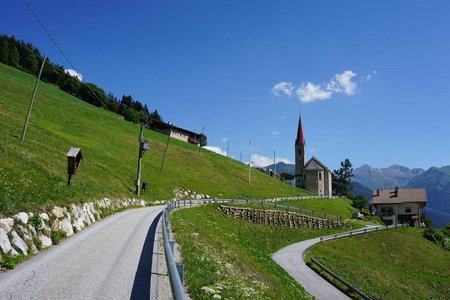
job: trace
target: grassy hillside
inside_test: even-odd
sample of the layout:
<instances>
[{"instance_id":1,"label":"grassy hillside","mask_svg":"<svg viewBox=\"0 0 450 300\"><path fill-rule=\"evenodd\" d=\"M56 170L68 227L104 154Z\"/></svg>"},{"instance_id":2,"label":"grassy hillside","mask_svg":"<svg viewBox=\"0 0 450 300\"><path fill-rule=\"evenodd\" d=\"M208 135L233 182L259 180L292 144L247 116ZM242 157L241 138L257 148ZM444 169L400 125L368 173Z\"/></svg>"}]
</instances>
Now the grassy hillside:
<instances>
[{"instance_id":1,"label":"grassy hillside","mask_svg":"<svg viewBox=\"0 0 450 300\"><path fill-rule=\"evenodd\" d=\"M35 77L0 63L0 214L8 214L15 211L36 208L44 205L55 204L64 205L70 202L102 197L133 197L133 182L136 176L139 126L120 119L117 115L83 102L51 85L41 82L29 123L26 141L23 145L20 141L24 120L35 81ZM144 135L150 142L150 150L144 155L143 162L142 181L150 183L150 189L143 198L148 200L157 199L168 199L173 197L173 188L182 187L212 196L251 198L262 198L286 195L297 195L305 192L275 180L260 172L253 172L251 185L246 181L248 172L245 165L230 159L205 150L198 154L198 147L172 139L163 172L159 171L167 137L158 133L145 130ZM66 153L71 146L81 147L84 157L79 172L73 179L73 187L67 188L67 170Z\"/></svg>"},{"instance_id":2,"label":"grassy hillside","mask_svg":"<svg viewBox=\"0 0 450 300\"><path fill-rule=\"evenodd\" d=\"M411 228L399 228L330 241L312 246L307 256L314 258L374 299L447 299L450 294L450 252L422 237L421 231Z\"/></svg>"},{"instance_id":3,"label":"grassy hillside","mask_svg":"<svg viewBox=\"0 0 450 300\"><path fill-rule=\"evenodd\" d=\"M175 234L176 240L181 246L181 251L184 261L186 281L190 295L195 299L213 299L213 294L218 294L223 299L311 299L310 295L280 267L271 259L270 254L292 243L336 232L338 230L314 230L272 227L259 224L248 223L239 219L230 218L216 209L213 204L196 208L182 209L174 212L170 215L172 228Z\"/></svg>"}]
</instances>

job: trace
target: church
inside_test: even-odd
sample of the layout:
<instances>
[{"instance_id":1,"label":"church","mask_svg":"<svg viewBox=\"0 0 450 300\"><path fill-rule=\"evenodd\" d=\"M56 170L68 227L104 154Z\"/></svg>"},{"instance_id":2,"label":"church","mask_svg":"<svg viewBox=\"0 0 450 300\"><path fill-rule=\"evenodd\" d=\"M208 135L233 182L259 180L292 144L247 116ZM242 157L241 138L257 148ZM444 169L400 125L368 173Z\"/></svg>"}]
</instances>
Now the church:
<instances>
[{"instance_id":1,"label":"church","mask_svg":"<svg viewBox=\"0 0 450 300\"><path fill-rule=\"evenodd\" d=\"M328 197L332 197L332 180L331 171L314 156L305 163L306 149L306 143L303 132L301 117L299 117L297 136L295 143L295 186L301 188L302 188L314 193L319 196Z\"/></svg>"}]
</instances>

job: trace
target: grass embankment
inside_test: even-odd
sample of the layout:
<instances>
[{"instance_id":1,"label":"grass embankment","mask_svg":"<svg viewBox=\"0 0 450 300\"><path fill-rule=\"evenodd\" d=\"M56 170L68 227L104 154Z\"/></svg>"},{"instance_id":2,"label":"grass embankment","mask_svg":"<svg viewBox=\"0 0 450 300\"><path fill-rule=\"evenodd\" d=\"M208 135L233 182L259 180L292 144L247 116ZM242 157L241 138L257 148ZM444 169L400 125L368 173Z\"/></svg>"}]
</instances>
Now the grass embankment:
<instances>
[{"instance_id":1,"label":"grass embankment","mask_svg":"<svg viewBox=\"0 0 450 300\"><path fill-rule=\"evenodd\" d=\"M134 188L133 184L136 174L139 126L120 119L118 115L84 102L60 90L55 86L41 82L33 108L27 133L26 142L22 144L20 140L25 117L35 81L35 77L0 63L0 214L9 214L20 210L33 209L47 205L66 205L71 202L77 202L100 197L133 197ZM172 198L174 187L181 187L212 196L250 198L254 199L279 196L304 194L305 192L275 180L260 172L252 172L252 183L246 182L248 171L245 165L203 149L200 154L197 147L177 140L171 139L163 173L160 169L167 136L146 129L143 136L150 141L150 150L144 154L142 165L142 181L150 183L150 188L142 198L149 200ZM71 146L81 147L84 157L78 174L72 178L73 187L67 188L67 168L66 153Z\"/></svg>"},{"instance_id":2,"label":"grass embankment","mask_svg":"<svg viewBox=\"0 0 450 300\"><path fill-rule=\"evenodd\" d=\"M345 238L314 245L308 250L307 259L314 258L325 266L374 299L448 299L450 292L450 252L422 237L421 230L410 228L398 228Z\"/></svg>"},{"instance_id":3,"label":"grass embankment","mask_svg":"<svg viewBox=\"0 0 450 300\"><path fill-rule=\"evenodd\" d=\"M174 212L170 215L172 228L175 234L176 242L180 244L185 268L185 274L189 292L194 299L210 299L217 295L224 299L310 299L308 293L271 259L270 254L292 243L336 232L339 230L314 230L281 228L249 223L237 219L229 218L217 210L215 205L210 204L196 208L182 209Z\"/></svg>"}]
</instances>

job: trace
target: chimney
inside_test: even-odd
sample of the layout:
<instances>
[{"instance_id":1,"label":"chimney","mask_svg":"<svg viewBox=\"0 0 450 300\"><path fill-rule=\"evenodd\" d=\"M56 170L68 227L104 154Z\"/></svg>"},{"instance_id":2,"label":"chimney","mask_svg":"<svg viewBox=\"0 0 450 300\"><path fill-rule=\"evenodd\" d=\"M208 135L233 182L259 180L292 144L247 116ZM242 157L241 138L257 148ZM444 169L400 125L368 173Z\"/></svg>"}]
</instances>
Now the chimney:
<instances>
[{"instance_id":1,"label":"chimney","mask_svg":"<svg viewBox=\"0 0 450 300\"><path fill-rule=\"evenodd\" d=\"M395 195L393 196L398 197L398 193L399 187L397 186L396 185L394 193Z\"/></svg>"},{"instance_id":2,"label":"chimney","mask_svg":"<svg viewBox=\"0 0 450 300\"><path fill-rule=\"evenodd\" d=\"M380 194L380 190L378 188L376 191L376 196L379 196Z\"/></svg>"}]
</instances>

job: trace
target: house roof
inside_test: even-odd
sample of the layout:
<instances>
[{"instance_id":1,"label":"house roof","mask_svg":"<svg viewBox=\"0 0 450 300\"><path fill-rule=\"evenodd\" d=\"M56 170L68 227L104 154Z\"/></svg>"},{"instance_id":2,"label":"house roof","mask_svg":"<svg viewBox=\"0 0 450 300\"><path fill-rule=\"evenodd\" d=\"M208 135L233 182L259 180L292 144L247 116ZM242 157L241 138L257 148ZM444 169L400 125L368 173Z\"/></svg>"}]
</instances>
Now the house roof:
<instances>
[{"instance_id":1,"label":"house roof","mask_svg":"<svg viewBox=\"0 0 450 300\"><path fill-rule=\"evenodd\" d=\"M200 133L199 135L198 133L179 127L178 127L172 124L167 123L162 121L156 120L152 120L152 124L155 125L156 125L157 128L161 130L165 129L169 129L173 131L178 131L176 132L184 133L190 136L191 137L198 137L199 140Z\"/></svg>"},{"instance_id":2,"label":"house roof","mask_svg":"<svg viewBox=\"0 0 450 300\"><path fill-rule=\"evenodd\" d=\"M301 115L299 118L298 127L297 136L295 144L300 144L305 145L305 141L303 132L302 128Z\"/></svg>"},{"instance_id":3,"label":"house roof","mask_svg":"<svg viewBox=\"0 0 450 300\"><path fill-rule=\"evenodd\" d=\"M315 157L313 156L305 165L304 169L307 170L325 170L331 173L329 169Z\"/></svg>"},{"instance_id":4,"label":"house roof","mask_svg":"<svg viewBox=\"0 0 450 300\"><path fill-rule=\"evenodd\" d=\"M425 189L421 188L414 189L397 189L397 194L395 189L381 189L373 191L372 199L371 204L390 204L413 203L426 203L427 201L426 193Z\"/></svg>"}]
</instances>

